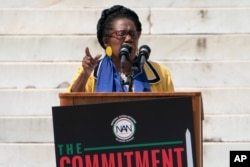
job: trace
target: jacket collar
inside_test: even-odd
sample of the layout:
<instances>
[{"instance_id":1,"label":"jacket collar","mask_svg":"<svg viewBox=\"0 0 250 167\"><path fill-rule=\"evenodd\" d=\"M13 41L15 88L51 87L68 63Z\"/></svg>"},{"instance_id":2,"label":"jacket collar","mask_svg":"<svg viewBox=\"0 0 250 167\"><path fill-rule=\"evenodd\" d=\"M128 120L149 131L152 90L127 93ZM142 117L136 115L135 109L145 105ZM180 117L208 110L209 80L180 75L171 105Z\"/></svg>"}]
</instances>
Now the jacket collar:
<instances>
[{"instance_id":1,"label":"jacket collar","mask_svg":"<svg viewBox=\"0 0 250 167\"><path fill-rule=\"evenodd\" d=\"M159 82L160 81L160 77L157 71L153 65L150 61L146 61L144 65L144 69L146 73L147 78L149 82L149 84L154 84ZM97 78L99 68L101 63L100 64L101 60L98 64L98 65L94 70L94 77Z\"/></svg>"},{"instance_id":2,"label":"jacket collar","mask_svg":"<svg viewBox=\"0 0 250 167\"><path fill-rule=\"evenodd\" d=\"M154 84L159 82L160 81L160 77L157 71L154 67L150 61L146 61L145 66L144 64L144 69L146 73L147 78L150 84Z\"/></svg>"}]
</instances>

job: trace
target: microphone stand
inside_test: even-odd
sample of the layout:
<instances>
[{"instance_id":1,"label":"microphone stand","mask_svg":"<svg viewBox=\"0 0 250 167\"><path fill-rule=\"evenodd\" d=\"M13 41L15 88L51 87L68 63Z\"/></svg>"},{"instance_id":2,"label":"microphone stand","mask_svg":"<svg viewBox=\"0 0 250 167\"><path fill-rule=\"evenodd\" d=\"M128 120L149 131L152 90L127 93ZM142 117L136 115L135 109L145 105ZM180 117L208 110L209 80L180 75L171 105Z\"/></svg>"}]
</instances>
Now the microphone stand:
<instances>
[{"instance_id":1,"label":"microphone stand","mask_svg":"<svg viewBox=\"0 0 250 167\"><path fill-rule=\"evenodd\" d=\"M136 66L132 66L131 69L132 73L131 71L131 74L126 74L127 79L126 80L125 82L122 78L122 85L128 85L128 92L133 92L134 78L135 78L134 73L135 75L135 70L139 70L138 69Z\"/></svg>"},{"instance_id":2,"label":"microphone stand","mask_svg":"<svg viewBox=\"0 0 250 167\"><path fill-rule=\"evenodd\" d=\"M129 76L128 74L128 83L129 87L128 92L133 92L134 78L135 78L134 74L135 72L133 71L137 70L137 67L133 66L131 68L132 72Z\"/></svg>"},{"instance_id":3,"label":"microphone stand","mask_svg":"<svg viewBox=\"0 0 250 167\"><path fill-rule=\"evenodd\" d=\"M133 92L133 79L132 75L128 75L128 83L129 87L128 88L128 92Z\"/></svg>"},{"instance_id":4,"label":"microphone stand","mask_svg":"<svg viewBox=\"0 0 250 167\"><path fill-rule=\"evenodd\" d=\"M143 73L143 68L144 64L147 60L151 51L151 49L146 45L144 45L139 48L139 59L135 59L135 63L134 61L133 64L131 68L131 74L125 74L127 78L126 77L126 82L121 76L121 84L124 85L128 85L128 92L133 92L134 78L135 78L139 75ZM121 70L123 74L124 68L124 64L126 60L129 60L128 57L131 52L131 48L128 46L124 45L120 50L121 64ZM140 61L139 64L140 62L139 68L135 65L139 60ZM135 73L135 70L138 70L138 73Z\"/></svg>"}]
</instances>

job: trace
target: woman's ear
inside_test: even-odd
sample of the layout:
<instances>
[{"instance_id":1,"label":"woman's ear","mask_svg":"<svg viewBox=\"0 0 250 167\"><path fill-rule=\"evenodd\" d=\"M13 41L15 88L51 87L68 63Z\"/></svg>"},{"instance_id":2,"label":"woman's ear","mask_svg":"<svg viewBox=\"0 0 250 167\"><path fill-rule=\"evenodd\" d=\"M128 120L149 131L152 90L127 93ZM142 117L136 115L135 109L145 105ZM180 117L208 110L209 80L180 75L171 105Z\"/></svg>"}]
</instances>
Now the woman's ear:
<instances>
[{"instance_id":1,"label":"woman's ear","mask_svg":"<svg viewBox=\"0 0 250 167\"><path fill-rule=\"evenodd\" d=\"M103 39L103 43L105 47L105 48L110 45L109 44L109 43L107 38L105 38Z\"/></svg>"}]
</instances>

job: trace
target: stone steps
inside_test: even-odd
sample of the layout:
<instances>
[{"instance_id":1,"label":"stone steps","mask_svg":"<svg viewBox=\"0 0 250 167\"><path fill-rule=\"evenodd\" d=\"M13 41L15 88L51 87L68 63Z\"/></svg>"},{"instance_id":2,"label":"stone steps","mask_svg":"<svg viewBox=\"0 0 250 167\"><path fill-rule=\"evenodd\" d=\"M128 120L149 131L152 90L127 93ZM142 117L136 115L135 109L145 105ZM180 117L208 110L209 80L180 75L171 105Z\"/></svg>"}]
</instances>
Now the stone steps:
<instances>
[{"instance_id":1,"label":"stone steps","mask_svg":"<svg viewBox=\"0 0 250 167\"><path fill-rule=\"evenodd\" d=\"M176 9L160 8L137 8L136 10L143 25L143 34L148 34L152 35L157 34L203 34L242 34L249 33L250 29L250 23L249 19L250 13L250 8L232 8L228 9L214 8L201 9L197 8L185 9L181 8ZM59 9L44 8L40 9L34 8L22 9L0 9L0 17L2 26L0 28L0 34L9 35L67 35L96 34L96 23L99 18L102 9L98 8L79 8L75 9L71 8L63 9L65 8Z\"/></svg>"},{"instance_id":2,"label":"stone steps","mask_svg":"<svg viewBox=\"0 0 250 167\"><path fill-rule=\"evenodd\" d=\"M140 41L140 45L147 44L152 50L150 57L150 59L160 61L182 61L186 60L193 61L241 61L250 60L249 54L250 52L250 34L234 34L232 35L143 35ZM100 48L95 35L41 35L7 35L5 36L0 36L0 62L35 62L33 61L42 62L49 62L66 61L73 62L71 61L79 62L84 54L84 50L86 46L89 46L90 50L93 55L105 52Z\"/></svg>"},{"instance_id":3,"label":"stone steps","mask_svg":"<svg viewBox=\"0 0 250 167\"><path fill-rule=\"evenodd\" d=\"M120 4L133 8L195 8L199 7L200 8L204 7L211 8L225 8L229 7L233 8L242 7L246 7L250 6L250 2L246 0L240 0L236 2L232 0L222 1L199 1L185 0L187 1L179 0L160 1L156 1L153 3L149 0L144 0L139 3L138 2L133 0L129 0L122 2L118 0L108 1L105 2L100 0L96 1L87 0L83 2L84 1L78 0L67 0L51 2L50 0L38 1L26 0L25 2L21 2L17 0L9 1L5 1L1 0L1 5L0 7L5 8L60 8L96 8L105 8L111 6L115 4Z\"/></svg>"},{"instance_id":4,"label":"stone steps","mask_svg":"<svg viewBox=\"0 0 250 167\"><path fill-rule=\"evenodd\" d=\"M125 1L121 2L120 0L111 0L105 1L97 0L99 1L85 0L86 1L78 0L69 0L57 1L45 0L41 1L25 0L25 2L21 2L17 0L7 1L1 0L1 2L0 7L5 8L104 8L109 7L115 4L121 4L127 6L131 8L231 8L248 7L250 6L250 2L247 0L242 0L236 1L232 0L222 1L209 1L199 0L195 1L191 0L178 0L158 1L154 1L154 3L153 4L151 0L147 0L139 1L142 3L138 3L138 1L130 0Z\"/></svg>"},{"instance_id":5,"label":"stone steps","mask_svg":"<svg viewBox=\"0 0 250 167\"><path fill-rule=\"evenodd\" d=\"M92 54L103 53L96 39L96 23L102 9L121 2L117 0L108 1L72 0L55 1L47 0L40 1L28 0L22 1L14 0L8 1L0 0L0 109L0 166L9 167L17 166L24 167L40 167L55 166L55 160L53 140L52 106L59 106L58 93L64 92L80 64L86 46L89 46ZM250 137L249 132L250 108L248 104L250 100L250 55L250 23L249 19L250 13L250 1L246 0L211 1L197 0L176 0L158 1L144 0L140 2L132 0L126 0L123 4L137 11L143 24L143 34L139 45L146 44L152 48L150 59L160 62L170 69L175 86L177 91L202 91L204 110L203 132L204 144L203 157L204 161L203 167L217 166L220 161L220 167L229 167L229 150L250 150Z\"/></svg>"},{"instance_id":6,"label":"stone steps","mask_svg":"<svg viewBox=\"0 0 250 167\"><path fill-rule=\"evenodd\" d=\"M52 111L51 106L59 106L59 99L58 94L65 92L65 89L0 89L0 96L1 105L0 116L2 117L15 116L51 116ZM177 91L201 91L203 99L204 111L205 115L211 115L215 116L226 115L242 115L249 114L250 108L248 104L250 100L249 93L250 95L250 88L204 88L200 89L196 88L178 88ZM11 105L13 103L16 105Z\"/></svg>"},{"instance_id":7,"label":"stone steps","mask_svg":"<svg viewBox=\"0 0 250 167\"><path fill-rule=\"evenodd\" d=\"M161 61L161 63L167 66L172 73L173 81L176 87L177 88L181 87L202 88L228 88L232 87L241 88L249 88L250 78L248 72L250 69L250 61L231 61L227 62L213 61L212 62L206 61ZM47 89L52 88L54 89L66 87L71 81L80 63L62 62L56 62L52 63L48 62L30 62L26 63L6 62L4 63L0 63L0 70L2 74L0 77L1 82L0 83L0 88L28 88Z\"/></svg>"}]
</instances>

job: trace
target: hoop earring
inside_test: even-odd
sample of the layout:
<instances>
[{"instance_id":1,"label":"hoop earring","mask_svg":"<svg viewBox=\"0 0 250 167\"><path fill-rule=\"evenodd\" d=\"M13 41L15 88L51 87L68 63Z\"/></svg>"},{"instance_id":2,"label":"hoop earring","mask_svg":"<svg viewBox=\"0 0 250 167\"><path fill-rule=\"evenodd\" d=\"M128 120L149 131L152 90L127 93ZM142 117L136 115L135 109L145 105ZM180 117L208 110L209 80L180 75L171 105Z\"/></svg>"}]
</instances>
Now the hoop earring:
<instances>
[{"instance_id":1,"label":"hoop earring","mask_svg":"<svg viewBox=\"0 0 250 167\"><path fill-rule=\"evenodd\" d=\"M112 48L109 46L107 46L105 50L106 55L110 57L112 54Z\"/></svg>"}]
</instances>

